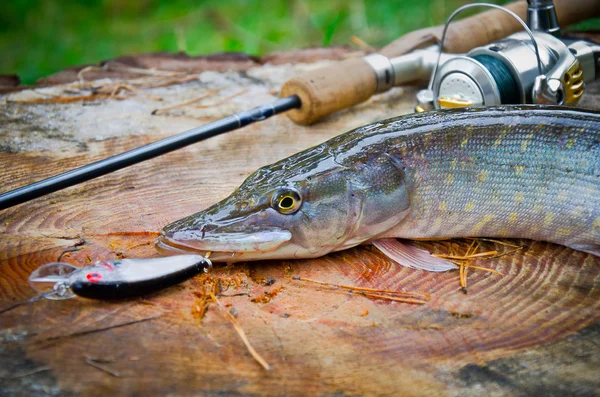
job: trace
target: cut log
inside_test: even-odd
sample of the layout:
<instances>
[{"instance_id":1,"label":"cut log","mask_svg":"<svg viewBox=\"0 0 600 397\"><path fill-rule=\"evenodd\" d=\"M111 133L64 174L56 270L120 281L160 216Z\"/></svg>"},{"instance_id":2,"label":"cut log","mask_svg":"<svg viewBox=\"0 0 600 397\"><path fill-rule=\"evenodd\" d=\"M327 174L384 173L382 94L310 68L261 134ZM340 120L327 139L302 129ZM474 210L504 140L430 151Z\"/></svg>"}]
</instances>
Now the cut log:
<instances>
[{"instance_id":1,"label":"cut log","mask_svg":"<svg viewBox=\"0 0 600 397\"><path fill-rule=\"evenodd\" d=\"M469 270L467 295L459 287L458 271L436 274L400 267L370 247L359 247L312 260L255 262L215 268L210 276L201 276L146 298L114 303L79 298L63 301L40 301L0 314L0 390L7 395L254 395L258 396L353 395L591 395L600 389L600 259L556 245L531 241L516 241L526 248L496 259L471 263L499 271L501 275ZM413 111L415 87L395 89L310 127L297 126L282 115L1 212L0 217L0 308L35 296L26 279L36 267L55 260L65 249L80 248L63 256L63 261L82 266L106 258L159 256L152 244L163 225L200 210L227 196L252 171L352 128L385 118ZM220 60L245 64L231 72L216 65L202 71L171 69L165 74L146 58L121 63L147 70L127 69L128 77L76 82L78 70L69 74L68 83L10 93L0 97L0 185L7 190L146 144L235 112L275 100L281 84L292 75L330 62L282 63L272 59L264 66L247 57ZM388 301L294 279L294 275L330 283L430 294L424 305ZM220 304L235 314L250 343L273 369L267 372L252 357L224 313L206 299L207 284L214 282ZM469 242L422 242L417 245L437 253L468 250ZM599 109L597 84L581 105ZM484 241L479 251L506 250L506 245ZM212 91L204 100L192 100ZM283 59L294 62L289 53Z\"/></svg>"}]
</instances>

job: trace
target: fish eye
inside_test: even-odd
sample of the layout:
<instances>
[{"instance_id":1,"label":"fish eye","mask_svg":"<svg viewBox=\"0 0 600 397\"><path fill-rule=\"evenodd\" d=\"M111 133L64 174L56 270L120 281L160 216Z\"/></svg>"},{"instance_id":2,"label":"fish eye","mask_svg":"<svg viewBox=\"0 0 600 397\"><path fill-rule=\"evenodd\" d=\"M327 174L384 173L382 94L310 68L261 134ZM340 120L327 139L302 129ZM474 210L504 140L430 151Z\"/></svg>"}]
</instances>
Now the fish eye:
<instances>
[{"instance_id":1,"label":"fish eye","mask_svg":"<svg viewBox=\"0 0 600 397\"><path fill-rule=\"evenodd\" d=\"M300 195L296 190L292 189L282 189L276 193L273 197L272 202L272 207L279 212L283 214L291 214L296 212L301 207L302 201Z\"/></svg>"}]
</instances>

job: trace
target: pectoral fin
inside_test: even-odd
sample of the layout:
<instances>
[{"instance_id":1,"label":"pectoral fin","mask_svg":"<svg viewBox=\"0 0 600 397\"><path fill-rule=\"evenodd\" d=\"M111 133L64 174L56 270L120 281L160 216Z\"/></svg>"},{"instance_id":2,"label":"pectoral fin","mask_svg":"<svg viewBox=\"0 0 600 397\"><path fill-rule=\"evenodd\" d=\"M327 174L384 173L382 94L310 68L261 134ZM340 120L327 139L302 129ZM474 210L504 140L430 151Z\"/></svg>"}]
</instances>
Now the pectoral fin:
<instances>
[{"instance_id":1,"label":"pectoral fin","mask_svg":"<svg viewBox=\"0 0 600 397\"><path fill-rule=\"evenodd\" d=\"M456 265L446 260L433 256L427 251L404 244L393 238L386 238L372 241L372 244L388 257L403 266L434 272L441 272L458 268Z\"/></svg>"}]
</instances>

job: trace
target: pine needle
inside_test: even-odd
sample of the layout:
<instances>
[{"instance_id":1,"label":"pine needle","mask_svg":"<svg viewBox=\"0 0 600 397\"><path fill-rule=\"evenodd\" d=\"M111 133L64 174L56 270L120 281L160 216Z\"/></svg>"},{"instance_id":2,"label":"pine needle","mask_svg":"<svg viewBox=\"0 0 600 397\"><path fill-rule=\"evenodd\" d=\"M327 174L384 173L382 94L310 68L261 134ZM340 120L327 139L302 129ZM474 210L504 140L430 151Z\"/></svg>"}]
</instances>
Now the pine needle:
<instances>
[{"instance_id":1,"label":"pine needle","mask_svg":"<svg viewBox=\"0 0 600 397\"><path fill-rule=\"evenodd\" d=\"M271 366L260 356L252 346L249 341L245 333L242 328L239 324L236 319L231 313L226 310L218 300L213 291L209 292L211 298L217 305L219 309L232 324L242 340L246 346L247 349L256 361L266 370L271 370Z\"/></svg>"},{"instance_id":2,"label":"pine needle","mask_svg":"<svg viewBox=\"0 0 600 397\"><path fill-rule=\"evenodd\" d=\"M461 255L454 253L454 245L450 244L450 252L447 254L431 254L434 256L439 258L446 259L459 266L459 283L464 293L466 293L468 268L473 269L480 270L500 275L504 275L503 274L493 269L471 265L471 261L476 260L488 260L505 256L522 249L523 247L498 240L482 238L465 238L466 240L470 240L471 242L465 254ZM501 253L496 250L476 253L480 246L480 241L487 241L514 248Z\"/></svg>"},{"instance_id":3,"label":"pine needle","mask_svg":"<svg viewBox=\"0 0 600 397\"><path fill-rule=\"evenodd\" d=\"M500 272L496 270L488 268L471 265L471 264L468 263L464 266L473 269L480 270L492 273L497 274L502 276L503 274Z\"/></svg>"},{"instance_id":4,"label":"pine needle","mask_svg":"<svg viewBox=\"0 0 600 397\"><path fill-rule=\"evenodd\" d=\"M414 304L426 304L427 302L428 301L413 298L403 297L398 297L383 295L367 293L363 293L357 292L358 293L365 296L377 299L382 299L400 302Z\"/></svg>"},{"instance_id":5,"label":"pine needle","mask_svg":"<svg viewBox=\"0 0 600 397\"><path fill-rule=\"evenodd\" d=\"M522 249L523 247L518 245L509 243L501 240L492 239L488 238L474 238L468 237L464 239L471 240L477 240L482 241L493 242L502 245L515 248Z\"/></svg>"},{"instance_id":6,"label":"pine needle","mask_svg":"<svg viewBox=\"0 0 600 397\"><path fill-rule=\"evenodd\" d=\"M343 289L350 293L359 294L364 296L395 301L418 304L425 304L430 296L429 294L412 293L403 291L385 290L363 287L345 285L330 283L298 276L294 276L293 279L295 280L313 283L330 287ZM402 297L394 296L395 295L403 295ZM414 297L422 297L422 299L416 298Z\"/></svg>"},{"instance_id":7,"label":"pine needle","mask_svg":"<svg viewBox=\"0 0 600 397\"><path fill-rule=\"evenodd\" d=\"M431 254L434 256L439 258L448 259L463 260L467 260L475 258L485 257L494 255L498 255L498 251L487 251L489 252L485 252L474 254L469 254L462 256L457 255L439 254Z\"/></svg>"},{"instance_id":8,"label":"pine needle","mask_svg":"<svg viewBox=\"0 0 600 397\"><path fill-rule=\"evenodd\" d=\"M330 283L298 276L294 276L295 280L310 282L318 284L323 285L344 289L356 291L362 291L380 293L395 294L402 295L421 296L425 298L429 298L431 294L424 294L393 290L386 290L363 287L345 285Z\"/></svg>"}]
</instances>

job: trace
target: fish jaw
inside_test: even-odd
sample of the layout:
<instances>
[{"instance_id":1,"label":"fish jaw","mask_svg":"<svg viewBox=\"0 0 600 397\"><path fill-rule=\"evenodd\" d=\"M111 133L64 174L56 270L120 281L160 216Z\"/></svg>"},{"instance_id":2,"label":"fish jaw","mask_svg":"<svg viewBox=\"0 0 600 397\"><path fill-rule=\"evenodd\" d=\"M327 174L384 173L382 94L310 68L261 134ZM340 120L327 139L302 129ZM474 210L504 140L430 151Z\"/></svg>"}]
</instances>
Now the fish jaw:
<instances>
[{"instance_id":1,"label":"fish jaw","mask_svg":"<svg viewBox=\"0 0 600 397\"><path fill-rule=\"evenodd\" d=\"M201 238L193 231L169 231L163 230L160 236L155 243L157 248L161 253L171 255L186 253L205 255L210 252L210 259L217 262L231 262L250 259L256 256L268 258L269 252L273 252L292 239L292 235L288 230L274 229L264 231L248 233L239 232L233 233L221 233L213 235L207 235Z\"/></svg>"}]
</instances>

